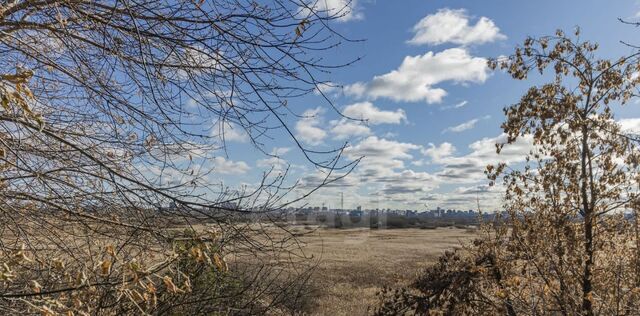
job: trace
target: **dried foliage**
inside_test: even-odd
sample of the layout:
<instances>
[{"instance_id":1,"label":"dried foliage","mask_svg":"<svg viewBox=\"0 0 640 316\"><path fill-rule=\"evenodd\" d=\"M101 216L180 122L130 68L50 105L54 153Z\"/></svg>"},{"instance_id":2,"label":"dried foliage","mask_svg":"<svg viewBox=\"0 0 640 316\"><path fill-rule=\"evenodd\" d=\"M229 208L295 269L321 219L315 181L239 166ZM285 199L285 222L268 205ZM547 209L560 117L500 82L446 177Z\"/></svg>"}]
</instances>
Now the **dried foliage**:
<instances>
[{"instance_id":1,"label":"dried foliage","mask_svg":"<svg viewBox=\"0 0 640 316\"><path fill-rule=\"evenodd\" d=\"M0 0L0 296L0 314L40 312L45 315L104 314L174 314L259 313L290 308L286 300L295 298L296 283L285 283L265 265L245 273L230 270L226 259L231 251L235 259L259 253L280 253L296 245L290 235L277 239L259 225L240 225L233 219L243 213L276 210L292 187L284 186L286 172L266 174L262 182L236 191L221 184L220 173L235 171L225 163L225 139L245 138L266 154L263 142L271 137L290 137L308 159L329 177L335 169L346 175L354 165L339 163L342 148L318 153L299 144L286 124L298 115L287 106L287 100L319 89L317 75L343 65L325 64L319 56L344 41L329 25L347 11L322 12L302 1L273 1L263 4L251 1L176 1Z\"/></svg>"},{"instance_id":2,"label":"dried foliage","mask_svg":"<svg viewBox=\"0 0 640 316\"><path fill-rule=\"evenodd\" d=\"M639 81L640 61L637 53L612 61L595 57L599 45L579 40L579 29L572 38L560 31L554 36L527 39L512 56L490 62L490 66L504 70L517 80L525 80L534 70L551 79L550 83L532 87L523 95L518 103L505 109L506 120L502 126L510 144L522 137L532 137L535 145L522 168L513 168L503 164L487 167L487 174L492 182L501 179L505 188L504 211L495 225L486 225L484 236L462 252L445 256L416 281L413 288L396 292L388 290L384 293L377 315L391 315L400 312L410 314L487 315L491 314L524 315L558 314L563 315L640 315L640 260L638 210L638 188L640 184L638 142L634 136L624 134L614 119L612 107L624 105L634 97ZM499 154L503 144L496 147Z\"/></svg>"}]
</instances>

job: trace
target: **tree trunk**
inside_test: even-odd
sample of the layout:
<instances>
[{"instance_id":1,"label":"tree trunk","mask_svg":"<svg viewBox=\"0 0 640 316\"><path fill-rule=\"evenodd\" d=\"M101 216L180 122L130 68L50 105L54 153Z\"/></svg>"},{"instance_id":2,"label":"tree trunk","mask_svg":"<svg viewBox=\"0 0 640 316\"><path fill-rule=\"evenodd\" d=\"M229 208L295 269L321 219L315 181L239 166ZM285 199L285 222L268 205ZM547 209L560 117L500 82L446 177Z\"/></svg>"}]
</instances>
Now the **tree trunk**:
<instances>
[{"instance_id":1,"label":"tree trunk","mask_svg":"<svg viewBox=\"0 0 640 316\"><path fill-rule=\"evenodd\" d=\"M640 288L640 234L638 205L637 203L634 207L634 227L636 248L635 255L635 286Z\"/></svg>"},{"instance_id":2,"label":"tree trunk","mask_svg":"<svg viewBox=\"0 0 640 316\"><path fill-rule=\"evenodd\" d=\"M593 249L593 209L589 203L588 194L587 156L588 146L588 131L586 123L583 124L582 131L581 173L581 195L584 218L584 248L587 258L584 265L584 269L582 279L582 290L583 294L582 303L582 313L586 316L593 316L592 289L592 285Z\"/></svg>"}]
</instances>

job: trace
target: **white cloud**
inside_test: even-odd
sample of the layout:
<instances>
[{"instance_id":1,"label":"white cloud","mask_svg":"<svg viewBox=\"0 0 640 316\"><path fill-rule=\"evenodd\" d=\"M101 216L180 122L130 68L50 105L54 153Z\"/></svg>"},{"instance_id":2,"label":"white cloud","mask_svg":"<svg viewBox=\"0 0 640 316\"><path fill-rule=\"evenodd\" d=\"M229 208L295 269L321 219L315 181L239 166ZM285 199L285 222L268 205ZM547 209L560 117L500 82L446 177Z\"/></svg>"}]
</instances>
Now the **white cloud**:
<instances>
[{"instance_id":1,"label":"white cloud","mask_svg":"<svg viewBox=\"0 0 640 316\"><path fill-rule=\"evenodd\" d=\"M444 130L443 129L443 133L450 132L461 132L467 130L472 129L479 120L479 119L476 118L463 123L462 123L458 125L449 127Z\"/></svg>"},{"instance_id":2,"label":"white cloud","mask_svg":"<svg viewBox=\"0 0 640 316\"><path fill-rule=\"evenodd\" d=\"M212 126L211 136L216 137L226 142L229 141L246 142L249 138L245 130L240 127L239 126L228 121L218 121Z\"/></svg>"},{"instance_id":3,"label":"white cloud","mask_svg":"<svg viewBox=\"0 0 640 316\"><path fill-rule=\"evenodd\" d=\"M398 124L407 119L404 110L398 109L395 111L385 111L378 108L369 102L361 102L349 105L342 111L344 115L351 118L365 120L371 124Z\"/></svg>"},{"instance_id":4,"label":"white cloud","mask_svg":"<svg viewBox=\"0 0 640 316\"><path fill-rule=\"evenodd\" d=\"M335 120L330 122L333 127L331 128L331 132L335 137L336 140L343 140L352 137L366 136L372 133L371 132L370 128L360 122L347 120L348 119L343 119L339 120Z\"/></svg>"},{"instance_id":5,"label":"white cloud","mask_svg":"<svg viewBox=\"0 0 640 316\"><path fill-rule=\"evenodd\" d=\"M418 145L380 138L376 136L369 136L353 146L347 147L344 152L345 157L352 160L363 157L357 168L347 177L329 187L339 187L343 190L350 186L355 191L364 190L377 196L400 201L407 201L416 200L415 195L431 191L438 187L438 177L427 172L416 171L405 168L405 161L411 161L413 157L412 152L423 148ZM301 183L305 186L319 185L324 175L316 172L303 178Z\"/></svg>"},{"instance_id":6,"label":"white cloud","mask_svg":"<svg viewBox=\"0 0 640 316\"><path fill-rule=\"evenodd\" d=\"M245 174L251 169L248 164L243 161L239 161L235 162L230 160L228 160L223 157L218 156L218 157L213 158L212 163L214 166L214 171L220 174Z\"/></svg>"},{"instance_id":7,"label":"white cloud","mask_svg":"<svg viewBox=\"0 0 640 316\"><path fill-rule=\"evenodd\" d=\"M318 108L306 110L302 115L302 118L295 124L296 136L297 138L306 143L312 145L318 145L322 144L324 139L327 135L327 131L318 126L322 124L322 119L321 115L324 113L324 109L320 107L316 107Z\"/></svg>"},{"instance_id":8,"label":"white cloud","mask_svg":"<svg viewBox=\"0 0 640 316\"><path fill-rule=\"evenodd\" d=\"M465 100L458 103L451 105L442 107L441 110L458 109L463 107L467 105L468 103L469 102Z\"/></svg>"},{"instance_id":9,"label":"white cloud","mask_svg":"<svg viewBox=\"0 0 640 316\"><path fill-rule=\"evenodd\" d=\"M352 137L357 137L366 136L371 134L371 130L366 124L378 125L379 124L398 124L406 120L406 114L401 108L394 111L387 111L379 109L369 102L361 102L349 105L344 108L342 114L355 120L344 118L337 120L330 121L331 132L336 140L343 140ZM356 120L363 120L363 122Z\"/></svg>"},{"instance_id":10,"label":"white cloud","mask_svg":"<svg viewBox=\"0 0 640 316\"><path fill-rule=\"evenodd\" d=\"M425 161L423 159L419 159L419 160L412 161L411 164L415 166L421 167L421 166L425 165Z\"/></svg>"},{"instance_id":11,"label":"white cloud","mask_svg":"<svg viewBox=\"0 0 640 316\"><path fill-rule=\"evenodd\" d=\"M256 166L260 168L267 169L272 169L275 171L281 171L285 169L289 165L287 161L279 157L270 157L268 158L260 159L256 162Z\"/></svg>"},{"instance_id":12,"label":"white cloud","mask_svg":"<svg viewBox=\"0 0 640 316\"><path fill-rule=\"evenodd\" d=\"M410 160L413 156L409 153L422 147L409 143L404 143L391 140L381 139L375 136L369 136L354 146L347 147L344 151L346 157L353 160L364 156L358 168L362 171L370 171L377 175L386 173L394 169L404 168L404 164L403 160Z\"/></svg>"},{"instance_id":13,"label":"white cloud","mask_svg":"<svg viewBox=\"0 0 640 316\"><path fill-rule=\"evenodd\" d=\"M274 147L271 152L270 154L276 156L284 155L291 151L291 148L289 147Z\"/></svg>"},{"instance_id":14,"label":"white cloud","mask_svg":"<svg viewBox=\"0 0 640 316\"><path fill-rule=\"evenodd\" d=\"M514 144L505 144L500 155L496 153L496 144L506 143L507 134L502 134L495 137L482 138L470 144L466 153L458 154L459 150L452 144L447 142L425 146L372 136L368 136L344 151L345 157L349 159L363 158L356 169L345 179L333 185L326 192L354 192L348 194L362 194L359 202L370 207L376 207L379 200L381 206L394 208L403 205L421 208L427 203L433 208L439 206L461 208L476 208L479 203L483 211L492 211L498 209L504 188L499 185L492 187L487 186L488 180L484 172L487 165L504 162L514 168L524 161L527 154L534 149L533 140L530 135L519 138ZM303 183L319 183L319 179L306 178ZM416 168L424 168L428 165L433 171L414 170ZM414 153L419 151L422 155L415 157Z\"/></svg>"},{"instance_id":15,"label":"white cloud","mask_svg":"<svg viewBox=\"0 0 640 316\"><path fill-rule=\"evenodd\" d=\"M359 184L357 178L340 172L332 172L331 174L327 174L321 171L316 170L316 171L308 174L300 179L300 183L299 188L305 189L312 188L316 188L320 186L324 188L339 188L354 187Z\"/></svg>"},{"instance_id":16,"label":"white cloud","mask_svg":"<svg viewBox=\"0 0 640 316\"><path fill-rule=\"evenodd\" d=\"M345 94L353 96L360 97L358 98L364 97L367 92L368 87L366 83L362 82L357 82L352 84L344 86L343 90Z\"/></svg>"},{"instance_id":17,"label":"white cloud","mask_svg":"<svg viewBox=\"0 0 640 316\"><path fill-rule=\"evenodd\" d=\"M348 139L352 137L359 137L371 135L371 130L366 124L376 125L381 124L397 124L407 120L406 114L401 108L394 111L387 111L379 109L369 102L361 102L346 106L342 112L347 118L342 118L338 120L333 120L329 122L331 127L330 131L335 140L341 140Z\"/></svg>"},{"instance_id":18,"label":"white cloud","mask_svg":"<svg viewBox=\"0 0 640 316\"><path fill-rule=\"evenodd\" d=\"M346 22L356 20L361 20L364 18L364 14L360 10L358 4L358 0L311 0L306 2L306 7L301 7L299 15L304 17L308 17L312 14L310 10L311 9L318 14L335 18L340 22Z\"/></svg>"},{"instance_id":19,"label":"white cloud","mask_svg":"<svg viewBox=\"0 0 640 316\"><path fill-rule=\"evenodd\" d=\"M422 101L429 103L439 103L448 93L443 89L432 86L449 80L455 83L483 83L488 77L488 70L485 58L471 56L465 48L451 48L438 53L429 52L423 55L405 57L399 68L384 75L376 76L368 83L359 82L346 86L344 90L346 94L360 98L367 97L374 100L381 97L389 98L395 101L415 102Z\"/></svg>"},{"instance_id":20,"label":"white cloud","mask_svg":"<svg viewBox=\"0 0 640 316\"><path fill-rule=\"evenodd\" d=\"M640 133L640 118L629 118L625 119L621 119L617 121L620 125L623 132L636 134Z\"/></svg>"},{"instance_id":21,"label":"white cloud","mask_svg":"<svg viewBox=\"0 0 640 316\"><path fill-rule=\"evenodd\" d=\"M422 149L422 153L426 156L430 157L432 162L437 163L442 163L444 159L452 156L456 150L455 146L449 142L445 142L437 146L432 143L429 143L429 148Z\"/></svg>"},{"instance_id":22,"label":"white cloud","mask_svg":"<svg viewBox=\"0 0 640 316\"><path fill-rule=\"evenodd\" d=\"M490 118L490 116L486 116L479 118L475 118L468 121L455 126L453 126L449 127L442 131L442 133L450 132L454 132L456 133L468 130L474 128L477 123L481 120L491 119Z\"/></svg>"},{"instance_id":23,"label":"white cloud","mask_svg":"<svg viewBox=\"0 0 640 316\"><path fill-rule=\"evenodd\" d=\"M455 189L454 193L465 195L485 194L494 193L501 193L500 187L496 186L489 186L488 184L484 184L482 185L478 185L467 187L462 186Z\"/></svg>"},{"instance_id":24,"label":"white cloud","mask_svg":"<svg viewBox=\"0 0 640 316\"><path fill-rule=\"evenodd\" d=\"M291 151L291 147L274 147L270 153L271 156L266 158L260 159L256 161L256 166L260 168L267 169L277 172L281 172L290 167L295 166L290 164L287 160L281 157Z\"/></svg>"},{"instance_id":25,"label":"white cloud","mask_svg":"<svg viewBox=\"0 0 640 316\"><path fill-rule=\"evenodd\" d=\"M408 159L412 158L408 151L419 149L421 146L409 143L404 143L391 140L382 139L375 136L370 136L354 146L351 146L345 149L345 155L355 158L362 156L366 156L376 158L393 159L397 158L402 159Z\"/></svg>"},{"instance_id":26,"label":"white cloud","mask_svg":"<svg viewBox=\"0 0 640 316\"><path fill-rule=\"evenodd\" d=\"M437 206L475 208L479 203L484 211L492 211L499 207L501 194L504 190L501 186L487 187L488 181L484 172L486 165L504 162L514 167L525 160L525 156L534 149L531 136L520 137L514 144L505 145L500 155L496 153L496 144L505 143L507 139L506 133L495 137L483 138L470 144L468 153L460 155L452 143L430 144L424 147L416 144L381 138L377 136L368 136L344 151L345 157L349 159L363 158L356 169L348 176L339 182L331 185L328 190L322 192L353 192L348 194L363 194L360 203L371 206L376 205L376 199L387 207L397 207L401 205L413 205L410 207L424 207L426 202L432 207ZM320 174L306 176L302 182L306 187L321 183ZM420 167L424 167L428 163L433 171L411 170ZM421 152L427 159L420 155L413 157L416 151Z\"/></svg>"},{"instance_id":27,"label":"white cloud","mask_svg":"<svg viewBox=\"0 0 640 316\"><path fill-rule=\"evenodd\" d=\"M418 172L408 169L379 178L377 181L383 183L383 188L378 192L386 196L393 196L397 195L404 196L415 199L415 195L421 193L428 192L438 187L437 178L426 172Z\"/></svg>"},{"instance_id":28,"label":"white cloud","mask_svg":"<svg viewBox=\"0 0 640 316\"><path fill-rule=\"evenodd\" d=\"M492 20L486 17L481 17L474 26L469 24L470 20L464 9L453 10L449 9L441 9L434 14L428 15L418 22L413 28L415 34L413 38L407 42L414 45L427 44L432 44L437 45L446 43L450 43L462 45L481 44L506 39L505 35L501 34L499 29Z\"/></svg>"},{"instance_id":29,"label":"white cloud","mask_svg":"<svg viewBox=\"0 0 640 316\"><path fill-rule=\"evenodd\" d=\"M437 160L433 160L434 163L443 164L443 169L436 174L445 182L455 183L453 182L471 183L487 179L483 171L488 164L496 164L502 162L509 164L523 162L530 151L534 150L533 137L529 135L521 137L515 142L511 144L506 144L507 139L507 135L504 133L496 137L486 138L473 142L468 146L471 151L469 154L461 156L451 156ZM496 154L496 144L505 144L502 149L500 154Z\"/></svg>"},{"instance_id":30,"label":"white cloud","mask_svg":"<svg viewBox=\"0 0 640 316\"><path fill-rule=\"evenodd\" d=\"M525 156L532 150L534 149L532 135L527 135L519 137L516 142L507 145L507 135L504 133L496 137L490 138L484 138L469 145L469 148L473 151L470 156L486 162L483 164L501 162L511 163L525 160ZM496 144L506 144L503 148L499 154L496 153Z\"/></svg>"}]
</instances>

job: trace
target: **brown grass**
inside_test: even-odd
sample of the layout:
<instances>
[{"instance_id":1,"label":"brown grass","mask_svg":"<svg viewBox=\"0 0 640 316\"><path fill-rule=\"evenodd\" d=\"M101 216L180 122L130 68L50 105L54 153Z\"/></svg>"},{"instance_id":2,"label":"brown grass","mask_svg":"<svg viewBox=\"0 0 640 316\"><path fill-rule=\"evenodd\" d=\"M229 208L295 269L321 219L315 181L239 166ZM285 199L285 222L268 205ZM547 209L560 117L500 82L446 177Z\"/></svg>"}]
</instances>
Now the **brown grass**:
<instances>
[{"instance_id":1,"label":"brown grass","mask_svg":"<svg viewBox=\"0 0 640 316\"><path fill-rule=\"evenodd\" d=\"M370 307L377 303L376 292L384 286L397 286L407 284L413 280L421 269L435 262L436 258L445 251L460 247L461 243L475 237L474 233L464 229L452 228L439 228L432 230L410 229L382 230L354 229L337 230L333 229L320 229L311 234L299 237L304 252L317 260L317 267L312 278L313 286L319 289L318 295L312 304L311 313L315 315L366 315Z\"/></svg>"}]
</instances>

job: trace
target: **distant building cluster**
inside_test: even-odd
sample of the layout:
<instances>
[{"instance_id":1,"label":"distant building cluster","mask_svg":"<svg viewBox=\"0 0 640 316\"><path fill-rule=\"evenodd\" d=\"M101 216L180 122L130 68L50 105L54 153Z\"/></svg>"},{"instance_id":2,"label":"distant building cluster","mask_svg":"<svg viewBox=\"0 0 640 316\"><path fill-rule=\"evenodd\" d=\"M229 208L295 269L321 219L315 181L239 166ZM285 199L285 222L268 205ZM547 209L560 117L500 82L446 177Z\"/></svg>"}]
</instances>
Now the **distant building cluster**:
<instances>
[{"instance_id":1,"label":"distant building cluster","mask_svg":"<svg viewBox=\"0 0 640 316\"><path fill-rule=\"evenodd\" d=\"M354 209L330 209L325 206L310 206L302 208L297 208L291 207L283 211L291 214L306 215L315 215L329 213L344 216L346 215L354 217L389 215L396 215L408 217L449 219L477 217L483 213L473 210L467 210L445 209L438 207L436 209L428 210L413 210L409 209L403 210L386 208L388 209L364 209L360 206L358 206Z\"/></svg>"}]
</instances>

